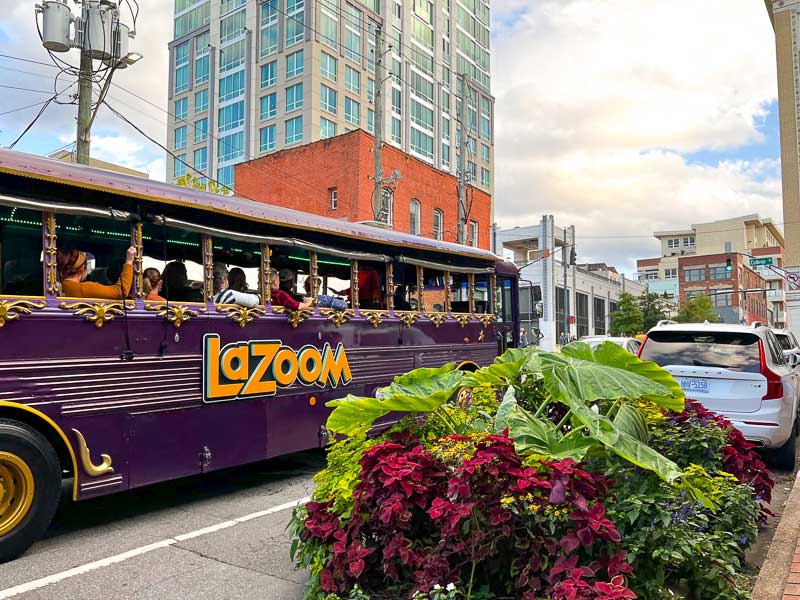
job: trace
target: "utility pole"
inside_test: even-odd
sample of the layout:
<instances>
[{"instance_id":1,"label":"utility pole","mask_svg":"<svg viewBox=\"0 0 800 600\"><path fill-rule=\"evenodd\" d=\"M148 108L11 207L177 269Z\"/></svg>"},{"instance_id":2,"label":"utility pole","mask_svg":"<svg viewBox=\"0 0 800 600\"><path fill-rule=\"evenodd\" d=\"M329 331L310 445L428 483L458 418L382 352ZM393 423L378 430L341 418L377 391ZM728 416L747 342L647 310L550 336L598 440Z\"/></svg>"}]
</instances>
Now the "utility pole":
<instances>
[{"instance_id":1,"label":"utility pole","mask_svg":"<svg viewBox=\"0 0 800 600\"><path fill-rule=\"evenodd\" d=\"M458 218L457 241L460 244L466 244L466 186L468 178L467 169L468 136L467 109L469 94L469 88L466 74L463 73L458 76L461 101L457 116L457 120L460 125L460 129L461 133L459 146L458 169L458 180L457 184L458 196Z\"/></svg>"},{"instance_id":2,"label":"utility pole","mask_svg":"<svg viewBox=\"0 0 800 600\"><path fill-rule=\"evenodd\" d=\"M76 163L88 165L90 161L90 122L92 118L92 84L93 62L89 53L84 47L81 51L79 81L78 111L76 143Z\"/></svg>"},{"instance_id":3,"label":"utility pole","mask_svg":"<svg viewBox=\"0 0 800 600\"><path fill-rule=\"evenodd\" d=\"M567 253L568 249L567 241L565 234L562 255L563 277L563 320L564 334L567 340L569 339L569 312L568 308L569 304L568 275L568 267L569 257Z\"/></svg>"},{"instance_id":4,"label":"utility pole","mask_svg":"<svg viewBox=\"0 0 800 600\"><path fill-rule=\"evenodd\" d=\"M384 111L383 106L383 87L385 76L385 71L383 59L384 52L382 27L378 25L375 32L376 40L376 81L374 102L375 106L374 133L374 192L373 209L375 222L379 220L383 201L383 177L382 156Z\"/></svg>"}]
</instances>

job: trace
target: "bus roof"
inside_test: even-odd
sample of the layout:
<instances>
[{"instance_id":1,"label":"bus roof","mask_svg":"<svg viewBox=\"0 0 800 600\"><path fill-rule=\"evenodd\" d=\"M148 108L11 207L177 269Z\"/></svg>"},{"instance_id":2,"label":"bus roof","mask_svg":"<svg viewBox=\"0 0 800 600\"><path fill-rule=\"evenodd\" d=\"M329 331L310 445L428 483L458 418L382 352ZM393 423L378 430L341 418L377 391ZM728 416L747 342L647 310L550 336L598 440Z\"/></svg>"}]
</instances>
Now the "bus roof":
<instances>
[{"instance_id":1,"label":"bus roof","mask_svg":"<svg viewBox=\"0 0 800 600\"><path fill-rule=\"evenodd\" d=\"M215 213L267 224L283 226L323 234L330 234L397 247L459 255L463 257L503 264L504 259L487 250L432 239L373 226L324 217L236 196L226 196L76 164L56 160L0 148L0 173L70 186L74 186L127 197ZM513 270L502 268L504 272Z\"/></svg>"}]
</instances>

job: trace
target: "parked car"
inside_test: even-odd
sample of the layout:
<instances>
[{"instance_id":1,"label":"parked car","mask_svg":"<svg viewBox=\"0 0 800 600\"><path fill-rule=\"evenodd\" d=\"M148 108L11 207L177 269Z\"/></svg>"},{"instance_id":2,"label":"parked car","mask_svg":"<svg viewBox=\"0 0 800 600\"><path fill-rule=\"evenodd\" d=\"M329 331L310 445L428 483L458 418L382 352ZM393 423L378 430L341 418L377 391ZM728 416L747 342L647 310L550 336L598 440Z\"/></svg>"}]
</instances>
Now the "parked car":
<instances>
[{"instance_id":1,"label":"parked car","mask_svg":"<svg viewBox=\"0 0 800 600\"><path fill-rule=\"evenodd\" d=\"M650 330L639 352L641 359L655 362L670 372L680 384L687 397L726 417L741 431L745 438L771 451L775 465L779 468L789 470L794 468L798 433L798 374L795 370L796 358L786 357L774 332L767 327L705 323L701 324L661 324Z\"/></svg>"},{"instance_id":2,"label":"parked car","mask_svg":"<svg viewBox=\"0 0 800 600\"><path fill-rule=\"evenodd\" d=\"M791 353L800 357L800 346L794 334L789 329L772 329L784 353L788 357Z\"/></svg>"},{"instance_id":3,"label":"parked car","mask_svg":"<svg viewBox=\"0 0 800 600\"><path fill-rule=\"evenodd\" d=\"M602 343L608 341L623 347L625 349L632 354L636 355L642 342L635 338L623 337L597 336L586 336L579 340L589 344L594 349Z\"/></svg>"}]
</instances>

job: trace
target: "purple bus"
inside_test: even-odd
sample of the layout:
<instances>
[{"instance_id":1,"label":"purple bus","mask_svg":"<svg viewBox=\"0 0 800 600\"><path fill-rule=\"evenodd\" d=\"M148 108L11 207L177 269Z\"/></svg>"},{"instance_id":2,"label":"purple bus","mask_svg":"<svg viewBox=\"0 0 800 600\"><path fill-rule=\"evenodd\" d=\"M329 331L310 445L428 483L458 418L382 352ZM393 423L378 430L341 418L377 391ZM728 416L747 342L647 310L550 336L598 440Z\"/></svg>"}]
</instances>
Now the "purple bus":
<instances>
[{"instance_id":1,"label":"purple bus","mask_svg":"<svg viewBox=\"0 0 800 600\"><path fill-rule=\"evenodd\" d=\"M0 149L0 433L0 562L14 559L45 532L58 505L62 479L72 479L72 500L80 500L326 445L326 401L348 394L370 395L407 370L456 362L466 369L486 364L518 341L516 268L490 252L371 226L328 219L236 197L218 195Z\"/></svg>"}]
</instances>

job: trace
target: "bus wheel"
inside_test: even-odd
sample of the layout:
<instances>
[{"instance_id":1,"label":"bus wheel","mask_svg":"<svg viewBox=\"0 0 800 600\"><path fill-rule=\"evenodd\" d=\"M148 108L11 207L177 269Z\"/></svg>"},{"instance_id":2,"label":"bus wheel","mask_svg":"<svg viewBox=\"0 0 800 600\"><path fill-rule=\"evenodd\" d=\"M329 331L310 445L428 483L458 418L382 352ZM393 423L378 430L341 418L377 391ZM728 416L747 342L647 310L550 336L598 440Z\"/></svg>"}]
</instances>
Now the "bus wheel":
<instances>
[{"instance_id":1,"label":"bus wheel","mask_svg":"<svg viewBox=\"0 0 800 600\"><path fill-rule=\"evenodd\" d=\"M30 427L15 421L0 419L0 563L6 562L19 556L47 530L58 505L61 488L61 469L57 455L45 437Z\"/></svg>"}]
</instances>

